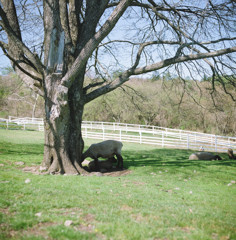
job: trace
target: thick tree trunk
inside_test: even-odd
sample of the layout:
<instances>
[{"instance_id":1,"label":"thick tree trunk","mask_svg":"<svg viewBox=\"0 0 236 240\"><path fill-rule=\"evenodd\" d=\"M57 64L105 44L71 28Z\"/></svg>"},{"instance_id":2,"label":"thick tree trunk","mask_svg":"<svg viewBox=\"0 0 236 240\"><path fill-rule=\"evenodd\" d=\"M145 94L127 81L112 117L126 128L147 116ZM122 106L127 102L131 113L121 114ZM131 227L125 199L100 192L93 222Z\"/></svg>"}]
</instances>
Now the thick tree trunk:
<instances>
[{"instance_id":1,"label":"thick tree trunk","mask_svg":"<svg viewBox=\"0 0 236 240\"><path fill-rule=\"evenodd\" d=\"M45 94L45 135L44 158L42 165L46 167L50 173L71 174L86 174L86 171L82 169L79 163L82 153L84 145L82 137L81 128L83 110L84 106L79 96L83 95L79 93L78 89L72 91L68 91L68 89L60 85L60 75L54 74L48 76L45 82L47 90L47 94ZM76 100L75 98L76 94L78 95Z\"/></svg>"}]
</instances>

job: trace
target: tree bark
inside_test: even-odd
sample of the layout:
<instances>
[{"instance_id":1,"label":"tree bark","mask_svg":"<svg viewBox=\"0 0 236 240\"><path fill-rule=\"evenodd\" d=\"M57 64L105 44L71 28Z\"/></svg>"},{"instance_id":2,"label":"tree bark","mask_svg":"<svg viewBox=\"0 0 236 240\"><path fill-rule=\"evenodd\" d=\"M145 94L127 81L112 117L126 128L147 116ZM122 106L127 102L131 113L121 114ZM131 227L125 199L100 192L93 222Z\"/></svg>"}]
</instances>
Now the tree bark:
<instances>
[{"instance_id":1,"label":"tree bark","mask_svg":"<svg viewBox=\"0 0 236 240\"><path fill-rule=\"evenodd\" d=\"M45 96L45 137L44 156L43 165L48 169L50 173L71 174L85 174L86 172L79 164L84 145L82 137L81 128L82 118L84 106L79 89L69 90L67 88L60 86L61 75L57 74L50 74L45 81L45 89L47 89Z\"/></svg>"}]
</instances>

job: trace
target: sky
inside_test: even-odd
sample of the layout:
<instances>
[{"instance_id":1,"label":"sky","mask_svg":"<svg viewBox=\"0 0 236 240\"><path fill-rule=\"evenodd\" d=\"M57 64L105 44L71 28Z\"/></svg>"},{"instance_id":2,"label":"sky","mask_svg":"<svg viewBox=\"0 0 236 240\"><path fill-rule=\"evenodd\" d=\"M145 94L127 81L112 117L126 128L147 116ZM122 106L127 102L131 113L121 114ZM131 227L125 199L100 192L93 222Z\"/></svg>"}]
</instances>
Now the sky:
<instances>
[{"instance_id":1,"label":"sky","mask_svg":"<svg viewBox=\"0 0 236 240\"><path fill-rule=\"evenodd\" d=\"M132 34L136 33L135 31L131 31L131 29L126 29L129 25L129 27L133 25L133 26L137 25L133 18L133 23L130 25L125 22L126 21L132 21L131 17L136 14L132 13L129 18L125 19L119 21L117 25L112 32L112 33L109 37L110 40L119 39L132 39ZM117 48L118 49L115 56L117 59L121 67L125 69L129 68L135 56L135 53L133 58L131 57L133 52L137 51L137 48L132 49L129 44L129 50L127 47L126 51L123 47L123 44L119 44ZM104 55L102 55L101 62L102 63L110 68L113 66L117 67L116 65L116 61L112 60L111 61L112 56L108 54L107 55L104 50ZM9 60L4 54L0 48L0 73L2 72L1 69L4 68L8 67L11 65ZM162 57L162 49L160 45L159 49L161 50L153 49L149 49L152 51L149 51L150 58L155 58L157 55L156 61L160 61ZM30 31L30 37L26 35L24 39L27 39L31 45L36 43L35 42L38 36L39 36L38 31ZM143 26L144 29L145 27L145 22L139 21L137 23L138 27ZM145 65L145 62L140 62L140 66ZM167 38L165 36L169 34L165 32L163 39ZM173 48L169 48L168 50L169 52L174 49ZM99 49L99 53L101 54L101 52ZM119 69L119 65L117 69L118 71ZM135 40L138 41L138 38ZM145 58L143 58L144 60L145 61ZM35 26L34 23L33 26Z\"/></svg>"},{"instance_id":2,"label":"sky","mask_svg":"<svg viewBox=\"0 0 236 240\"><path fill-rule=\"evenodd\" d=\"M5 56L1 49L0 50L0 72L2 75L2 68L5 68L11 66L10 60Z\"/></svg>"}]
</instances>

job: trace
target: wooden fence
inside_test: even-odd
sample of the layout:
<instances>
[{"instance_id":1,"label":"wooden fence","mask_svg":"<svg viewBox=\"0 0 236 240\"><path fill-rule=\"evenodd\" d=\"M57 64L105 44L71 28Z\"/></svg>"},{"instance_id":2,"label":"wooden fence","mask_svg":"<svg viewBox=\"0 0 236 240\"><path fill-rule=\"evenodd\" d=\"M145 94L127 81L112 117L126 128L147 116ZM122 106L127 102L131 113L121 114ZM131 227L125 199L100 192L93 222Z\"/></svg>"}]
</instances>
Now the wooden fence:
<instances>
[{"instance_id":1,"label":"wooden fence","mask_svg":"<svg viewBox=\"0 0 236 240\"><path fill-rule=\"evenodd\" d=\"M152 126L120 123L102 122L83 121L82 126L82 133L84 138L98 139L103 140L112 139L127 142L143 144L149 144L164 148L177 148L198 150L202 147L205 151L220 152L226 152L229 147L236 151L236 137L231 137L215 135L183 130L166 128L156 126ZM43 131L43 118L18 118L10 116L9 119L0 119L0 128L15 129L34 130Z\"/></svg>"}]
</instances>

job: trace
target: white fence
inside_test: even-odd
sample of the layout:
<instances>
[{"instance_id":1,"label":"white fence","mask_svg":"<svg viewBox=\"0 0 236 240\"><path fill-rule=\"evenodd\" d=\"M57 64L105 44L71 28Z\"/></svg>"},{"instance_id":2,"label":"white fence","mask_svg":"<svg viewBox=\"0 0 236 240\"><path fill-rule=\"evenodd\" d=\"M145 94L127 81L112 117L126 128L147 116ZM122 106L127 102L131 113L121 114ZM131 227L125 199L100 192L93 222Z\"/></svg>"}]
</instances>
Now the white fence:
<instances>
[{"instance_id":1,"label":"white fence","mask_svg":"<svg viewBox=\"0 0 236 240\"><path fill-rule=\"evenodd\" d=\"M84 138L91 138L104 140L108 139L112 139L119 140L123 142L131 142L143 144L147 144L156 145L160 147L173 148L193 149L198 150L203 147L205 151L222 152L226 152L228 148L236 149L236 137L229 137L202 133L175 129L165 128L155 126L151 126L130 124L117 123L103 122L94 122L84 121L82 125L82 132Z\"/></svg>"},{"instance_id":2,"label":"white fence","mask_svg":"<svg viewBox=\"0 0 236 240\"><path fill-rule=\"evenodd\" d=\"M29 130L44 131L44 125L43 118L32 118L28 117L22 118L10 116L8 117L10 118L6 119L0 118L0 128L11 129Z\"/></svg>"},{"instance_id":3,"label":"white fence","mask_svg":"<svg viewBox=\"0 0 236 240\"><path fill-rule=\"evenodd\" d=\"M123 142L129 142L155 145L159 147L189 149L198 150L202 147L205 151L220 152L226 152L229 147L236 151L236 137L229 137L210 134L206 134L197 132L174 129L153 126L106 122L99 122L83 121L82 126L82 133L84 138L100 139L103 140L110 139L119 140ZM15 129L18 127L25 130L36 130L43 131L43 118L23 118L9 117L9 119L0 119L0 129L5 124L5 128L11 129Z\"/></svg>"}]
</instances>

